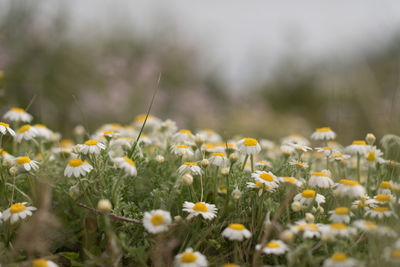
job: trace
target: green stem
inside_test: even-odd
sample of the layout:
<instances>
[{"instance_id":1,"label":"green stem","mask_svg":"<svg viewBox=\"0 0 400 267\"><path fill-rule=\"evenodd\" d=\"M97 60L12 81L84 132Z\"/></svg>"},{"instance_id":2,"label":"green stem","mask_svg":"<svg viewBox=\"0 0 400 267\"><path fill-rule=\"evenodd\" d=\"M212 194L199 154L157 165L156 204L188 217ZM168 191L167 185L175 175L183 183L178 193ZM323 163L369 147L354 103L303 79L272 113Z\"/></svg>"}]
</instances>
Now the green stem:
<instances>
[{"instance_id":1,"label":"green stem","mask_svg":"<svg viewBox=\"0 0 400 267\"><path fill-rule=\"evenodd\" d=\"M254 154L250 155L251 165L251 171L253 174L254 170L254 160L253 155Z\"/></svg>"},{"instance_id":2,"label":"green stem","mask_svg":"<svg viewBox=\"0 0 400 267\"><path fill-rule=\"evenodd\" d=\"M246 154L241 170L243 171L247 162L249 156L247 155Z\"/></svg>"},{"instance_id":3,"label":"green stem","mask_svg":"<svg viewBox=\"0 0 400 267\"><path fill-rule=\"evenodd\" d=\"M357 153L357 181L360 182L360 155L361 154Z\"/></svg>"}]
</instances>

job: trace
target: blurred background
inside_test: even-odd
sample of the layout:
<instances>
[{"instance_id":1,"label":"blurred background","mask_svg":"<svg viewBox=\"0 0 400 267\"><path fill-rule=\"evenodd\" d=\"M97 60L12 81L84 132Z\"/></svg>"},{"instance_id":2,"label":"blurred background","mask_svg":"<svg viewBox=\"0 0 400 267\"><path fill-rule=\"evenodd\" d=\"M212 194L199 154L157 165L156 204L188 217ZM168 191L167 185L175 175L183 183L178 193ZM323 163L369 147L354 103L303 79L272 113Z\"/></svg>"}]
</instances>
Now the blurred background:
<instances>
[{"instance_id":1,"label":"blurred background","mask_svg":"<svg viewBox=\"0 0 400 267\"><path fill-rule=\"evenodd\" d=\"M379 137L386 133L400 133L400 4L396 1L308 1L299 5L270 1L208 1L192 2L180 0L159 1L155 0L137 1L107 0L35 1L10 0L0 2L0 68L3 72L0 82L0 111L3 113L12 106L26 107L34 97L33 103L29 110L35 117L35 122L41 122L69 137L75 124L86 124L92 131L101 124L111 122L130 123L137 114L146 112L160 72L162 76L159 90L151 113L163 119L172 118L181 127L194 129L203 128L214 128L227 138L237 134L275 139L291 133L299 133L309 137L315 127L330 126L338 133L338 139L346 144L354 139L363 138L367 132L373 132Z\"/></svg>"}]
</instances>

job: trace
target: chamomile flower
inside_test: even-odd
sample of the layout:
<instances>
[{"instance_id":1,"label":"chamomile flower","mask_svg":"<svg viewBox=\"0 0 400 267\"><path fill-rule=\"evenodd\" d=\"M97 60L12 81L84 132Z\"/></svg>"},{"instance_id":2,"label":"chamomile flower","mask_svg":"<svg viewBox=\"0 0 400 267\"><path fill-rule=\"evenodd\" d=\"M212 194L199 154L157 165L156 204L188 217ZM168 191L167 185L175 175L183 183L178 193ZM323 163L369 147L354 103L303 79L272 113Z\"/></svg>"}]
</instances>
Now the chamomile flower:
<instances>
[{"instance_id":1,"label":"chamomile flower","mask_svg":"<svg viewBox=\"0 0 400 267\"><path fill-rule=\"evenodd\" d=\"M209 162L214 165L220 167L226 166L229 162L229 160L224 153L212 153L210 159L209 157Z\"/></svg>"},{"instance_id":2,"label":"chamomile flower","mask_svg":"<svg viewBox=\"0 0 400 267\"><path fill-rule=\"evenodd\" d=\"M308 146L300 144L293 143L289 143L290 147L291 146L297 151L301 153L309 151L312 151L312 148Z\"/></svg>"},{"instance_id":3,"label":"chamomile flower","mask_svg":"<svg viewBox=\"0 0 400 267\"><path fill-rule=\"evenodd\" d=\"M82 146L80 149L80 152L84 154L100 154L101 150L103 150L107 147L104 144L96 140L90 139L92 140L87 140Z\"/></svg>"},{"instance_id":4,"label":"chamomile flower","mask_svg":"<svg viewBox=\"0 0 400 267\"><path fill-rule=\"evenodd\" d=\"M297 168L306 169L308 168L308 164L304 162L293 160L292 159L289 163L290 165L295 167Z\"/></svg>"},{"instance_id":5,"label":"chamomile flower","mask_svg":"<svg viewBox=\"0 0 400 267\"><path fill-rule=\"evenodd\" d=\"M329 218L330 221L336 223L347 223L347 225L350 221L350 217L354 215L347 207L338 207L333 210L332 210L327 213L331 214Z\"/></svg>"},{"instance_id":6,"label":"chamomile flower","mask_svg":"<svg viewBox=\"0 0 400 267\"><path fill-rule=\"evenodd\" d=\"M376 207L376 205L375 200L369 198L369 196L364 195L366 196L361 196L359 200L356 200L352 202L352 209L357 209L357 208L361 209L368 210L371 208Z\"/></svg>"},{"instance_id":7,"label":"chamomile flower","mask_svg":"<svg viewBox=\"0 0 400 267\"><path fill-rule=\"evenodd\" d=\"M194 203L186 201L185 201L183 205L183 211L190 213L190 216L196 216L200 215L205 219L210 220L216 217L217 209L214 204L210 204L203 202L198 202Z\"/></svg>"},{"instance_id":8,"label":"chamomile flower","mask_svg":"<svg viewBox=\"0 0 400 267\"><path fill-rule=\"evenodd\" d=\"M118 157L113 160L117 168L123 169L125 172L131 176L135 176L137 175L137 171L136 166L134 161L127 157Z\"/></svg>"},{"instance_id":9,"label":"chamomile flower","mask_svg":"<svg viewBox=\"0 0 400 267\"><path fill-rule=\"evenodd\" d=\"M352 154L363 154L367 151L368 147L365 141L363 140L356 140L352 142L352 145L347 146L345 150L349 153Z\"/></svg>"},{"instance_id":10,"label":"chamomile flower","mask_svg":"<svg viewBox=\"0 0 400 267\"><path fill-rule=\"evenodd\" d=\"M178 156L193 156L194 154L192 150L188 145L183 145L179 144L177 145L173 145L171 149L172 153Z\"/></svg>"},{"instance_id":11,"label":"chamomile flower","mask_svg":"<svg viewBox=\"0 0 400 267\"><path fill-rule=\"evenodd\" d=\"M340 152L335 152L330 155L330 161L344 161L350 158L352 156L345 154L344 154Z\"/></svg>"},{"instance_id":12,"label":"chamomile flower","mask_svg":"<svg viewBox=\"0 0 400 267\"><path fill-rule=\"evenodd\" d=\"M358 220L354 221L353 225L357 228L363 231L368 232L373 232L377 231L378 227L376 223L372 221L366 220Z\"/></svg>"},{"instance_id":13,"label":"chamomile flower","mask_svg":"<svg viewBox=\"0 0 400 267\"><path fill-rule=\"evenodd\" d=\"M260 143L261 148L267 151L267 150L271 150L274 149L275 143L272 141L266 139L262 139L261 138Z\"/></svg>"},{"instance_id":14,"label":"chamomile flower","mask_svg":"<svg viewBox=\"0 0 400 267\"><path fill-rule=\"evenodd\" d=\"M257 161L255 165L257 167L262 169L268 167L272 166L271 165L271 163L267 161L263 160L259 161Z\"/></svg>"},{"instance_id":15,"label":"chamomile flower","mask_svg":"<svg viewBox=\"0 0 400 267\"><path fill-rule=\"evenodd\" d=\"M342 223L330 223L332 224L324 225L320 226L321 235L322 234L326 234L334 236L347 237L348 237L355 234L357 232L355 228L352 227Z\"/></svg>"},{"instance_id":16,"label":"chamomile flower","mask_svg":"<svg viewBox=\"0 0 400 267\"><path fill-rule=\"evenodd\" d=\"M209 129L206 129L199 132L198 135L202 136L205 141L209 143L215 144L216 143L220 143L221 141L222 140L220 135L213 130Z\"/></svg>"},{"instance_id":17,"label":"chamomile flower","mask_svg":"<svg viewBox=\"0 0 400 267\"><path fill-rule=\"evenodd\" d=\"M29 171L33 170L37 170L39 168L38 164L40 163L36 162L38 161L32 160L27 156L23 156L25 157L18 157L16 163L18 168L22 169L29 172Z\"/></svg>"},{"instance_id":18,"label":"chamomile flower","mask_svg":"<svg viewBox=\"0 0 400 267\"><path fill-rule=\"evenodd\" d=\"M230 224L227 228L226 227L222 233L222 235L230 240L242 241L251 237L251 232L245 228L246 227L242 224L236 223L232 223L234 224Z\"/></svg>"},{"instance_id":19,"label":"chamomile flower","mask_svg":"<svg viewBox=\"0 0 400 267\"><path fill-rule=\"evenodd\" d=\"M12 108L8 111L7 111L3 117L4 117L4 119L14 122L28 122L28 123L32 121L33 117L23 109L14 107L15 108Z\"/></svg>"},{"instance_id":20,"label":"chamomile flower","mask_svg":"<svg viewBox=\"0 0 400 267\"><path fill-rule=\"evenodd\" d=\"M315 237L320 237L320 234L318 225L312 223L308 223L304 220L300 220L295 223L295 225L290 226L289 230L294 234L300 234L302 233L303 238L311 239Z\"/></svg>"},{"instance_id":21,"label":"chamomile flower","mask_svg":"<svg viewBox=\"0 0 400 267\"><path fill-rule=\"evenodd\" d=\"M199 252L195 251L194 252L192 248L187 248L184 252L179 254L175 256L174 266L177 267L206 267L208 266L208 262L205 256L203 255Z\"/></svg>"},{"instance_id":22,"label":"chamomile flower","mask_svg":"<svg viewBox=\"0 0 400 267\"><path fill-rule=\"evenodd\" d=\"M249 155L253 155L258 154L261 150L261 148L256 139L252 138L242 138L237 144L239 151L244 154Z\"/></svg>"},{"instance_id":23,"label":"chamomile flower","mask_svg":"<svg viewBox=\"0 0 400 267\"><path fill-rule=\"evenodd\" d=\"M40 137L46 140L50 140L51 139L52 131L48 129L45 125L41 124L35 124L35 125L31 127L34 127L37 132L37 137Z\"/></svg>"},{"instance_id":24,"label":"chamomile flower","mask_svg":"<svg viewBox=\"0 0 400 267\"><path fill-rule=\"evenodd\" d=\"M379 163L383 163L385 160L381 157L383 156L383 152L375 146L367 146L366 152L365 153L365 157L366 161L372 164L377 162Z\"/></svg>"},{"instance_id":25,"label":"chamomile flower","mask_svg":"<svg viewBox=\"0 0 400 267\"><path fill-rule=\"evenodd\" d=\"M0 133L4 135L8 134L6 133L8 132L11 136L15 136L15 134L14 130L12 130L9 126L9 124L2 122L0 122Z\"/></svg>"},{"instance_id":26,"label":"chamomile flower","mask_svg":"<svg viewBox=\"0 0 400 267\"><path fill-rule=\"evenodd\" d=\"M379 186L378 191L378 193L383 194L390 194L392 189L392 182L390 181L382 181Z\"/></svg>"},{"instance_id":27,"label":"chamomile flower","mask_svg":"<svg viewBox=\"0 0 400 267\"><path fill-rule=\"evenodd\" d=\"M280 240L271 240L271 241L266 244L266 245L262 247L261 244L256 245L256 249L258 250L262 250L263 253L268 254L281 255L286 253L289 249L287 245L283 242Z\"/></svg>"},{"instance_id":28,"label":"chamomile flower","mask_svg":"<svg viewBox=\"0 0 400 267\"><path fill-rule=\"evenodd\" d=\"M182 129L176 133L172 136L172 140L176 143L187 143L187 142L191 143L194 141L194 137L190 130L184 129Z\"/></svg>"},{"instance_id":29,"label":"chamomile flower","mask_svg":"<svg viewBox=\"0 0 400 267\"><path fill-rule=\"evenodd\" d=\"M43 259L37 259L32 262L32 267L58 267L58 265L52 261Z\"/></svg>"},{"instance_id":30,"label":"chamomile flower","mask_svg":"<svg viewBox=\"0 0 400 267\"><path fill-rule=\"evenodd\" d=\"M358 262L354 259L353 258L349 258L346 253L336 252L331 257L324 261L323 266L324 267L355 267L360 266Z\"/></svg>"},{"instance_id":31,"label":"chamomile flower","mask_svg":"<svg viewBox=\"0 0 400 267\"><path fill-rule=\"evenodd\" d=\"M292 134L283 138L282 139L281 143L284 144L288 145L289 144L297 144L307 146L311 145L310 144L309 140L301 135L297 134Z\"/></svg>"},{"instance_id":32,"label":"chamomile flower","mask_svg":"<svg viewBox=\"0 0 400 267\"><path fill-rule=\"evenodd\" d=\"M380 205L387 204L394 202L394 196L393 196L389 194L379 194L375 196L373 200L374 200L375 203Z\"/></svg>"},{"instance_id":33,"label":"chamomile flower","mask_svg":"<svg viewBox=\"0 0 400 267\"><path fill-rule=\"evenodd\" d=\"M311 136L311 139L318 140L331 140L335 139L336 135L337 134L333 131L332 131L330 127L324 127L320 128L317 128Z\"/></svg>"},{"instance_id":34,"label":"chamomile flower","mask_svg":"<svg viewBox=\"0 0 400 267\"><path fill-rule=\"evenodd\" d=\"M398 218L398 216L392 211L387 207L376 207L366 211L366 212L364 216L367 217L373 218L382 219L386 217L393 217Z\"/></svg>"},{"instance_id":35,"label":"chamomile flower","mask_svg":"<svg viewBox=\"0 0 400 267\"><path fill-rule=\"evenodd\" d=\"M279 177L280 182L288 184L294 185L298 187L302 187L303 186L303 182L299 180L294 177Z\"/></svg>"},{"instance_id":36,"label":"chamomile flower","mask_svg":"<svg viewBox=\"0 0 400 267\"><path fill-rule=\"evenodd\" d=\"M74 158L73 160L72 158L66 167L64 173L65 176L69 177L73 176L78 177L82 175L84 176L85 175L90 172L93 168L87 161L82 161L82 160L78 158Z\"/></svg>"},{"instance_id":37,"label":"chamomile flower","mask_svg":"<svg viewBox=\"0 0 400 267\"><path fill-rule=\"evenodd\" d=\"M285 155L289 156L290 155L295 151L294 147L291 146L286 144L282 144L280 147L281 152Z\"/></svg>"},{"instance_id":38,"label":"chamomile flower","mask_svg":"<svg viewBox=\"0 0 400 267\"><path fill-rule=\"evenodd\" d=\"M342 197L357 198L358 198L365 195L365 188L362 186L356 181L355 180L341 179L337 185L335 192L334 190L335 195Z\"/></svg>"},{"instance_id":39,"label":"chamomile flower","mask_svg":"<svg viewBox=\"0 0 400 267\"><path fill-rule=\"evenodd\" d=\"M22 202L24 203L16 203L11 205L11 207L5 210L2 215L2 219L5 221L9 219L10 219L11 224L15 223L16 222L20 219L24 219L28 216L32 216L32 211L36 210L36 208L32 206L26 206L27 202Z\"/></svg>"},{"instance_id":40,"label":"chamomile flower","mask_svg":"<svg viewBox=\"0 0 400 267\"><path fill-rule=\"evenodd\" d=\"M394 243L395 244L391 247L387 247L383 250L383 254L382 256L386 261L391 263L395 265L393 266L398 266L400 263L400 242L398 241Z\"/></svg>"},{"instance_id":41,"label":"chamomile flower","mask_svg":"<svg viewBox=\"0 0 400 267\"><path fill-rule=\"evenodd\" d=\"M331 154L335 152L335 151L332 147L326 146L324 147L316 147L315 150L320 153L323 153L325 157L329 157Z\"/></svg>"},{"instance_id":42,"label":"chamomile flower","mask_svg":"<svg viewBox=\"0 0 400 267\"><path fill-rule=\"evenodd\" d=\"M146 135L142 135L139 137L138 144L149 145L153 143L153 142L150 138L150 137Z\"/></svg>"},{"instance_id":43,"label":"chamomile flower","mask_svg":"<svg viewBox=\"0 0 400 267\"><path fill-rule=\"evenodd\" d=\"M185 162L178 168L178 172L181 176L182 175L188 172L189 172L193 175L201 175L202 171L200 167L199 168L198 163L194 162Z\"/></svg>"},{"instance_id":44,"label":"chamomile flower","mask_svg":"<svg viewBox=\"0 0 400 267\"><path fill-rule=\"evenodd\" d=\"M72 140L68 139L63 139L58 143L58 147L56 147L52 148L52 152L57 154L60 153L64 153L68 154L72 153L72 149L74 145L74 142Z\"/></svg>"},{"instance_id":45,"label":"chamomile flower","mask_svg":"<svg viewBox=\"0 0 400 267\"><path fill-rule=\"evenodd\" d=\"M326 172L313 172L308 182L309 185L321 188L329 188L333 186L334 184L334 183L331 178L330 178Z\"/></svg>"},{"instance_id":46,"label":"chamomile flower","mask_svg":"<svg viewBox=\"0 0 400 267\"><path fill-rule=\"evenodd\" d=\"M249 182L245 183L247 184L247 188L252 188L258 189L258 194L260 197L264 190L270 192L274 192L276 187L270 187L266 186L262 183L260 181L256 181L256 183Z\"/></svg>"},{"instance_id":47,"label":"chamomile flower","mask_svg":"<svg viewBox=\"0 0 400 267\"><path fill-rule=\"evenodd\" d=\"M170 225L172 221L170 213L167 211L162 210L158 209L160 210L153 210L149 212L145 212L144 214L143 221L143 225L147 231L154 234L167 231L169 226Z\"/></svg>"},{"instance_id":48,"label":"chamomile flower","mask_svg":"<svg viewBox=\"0 0 400 267\"><path fill-rule=\"evenodd\" d=\"M25 124L17 130L16 139L19 143L23 140L30 140L37 136L37 131L35 128L28 124Z\"/></svg>"},{"instance_id":49,"label":"chamomile flower","mask_svg":"<svg viewBox=\"0 0 400 267\"><path fill-rule=\"evenodd\" d=\"M306 205L310 205L315 199L315 201L319 206L321 203L325 203L325 197L322 195L317 193L313 190L307 189L308 190L304 190L300 193L296 195L295 194L294 201L299 201L301 204Z\"/></svg>"},{"instance_id":50,"label":"chamomile flower","mask_svg":"<svg viewBox=\"0 0 400 267\"><path fill-rule=\"evenodd\" d=\"M269 187L273 188L278 187L279 181L275 175L270 172L261 171L257 171L253 173L252 172L251 177L255 179L256 182L260 182L266 186Z\"/></svg>"}]
</instances>

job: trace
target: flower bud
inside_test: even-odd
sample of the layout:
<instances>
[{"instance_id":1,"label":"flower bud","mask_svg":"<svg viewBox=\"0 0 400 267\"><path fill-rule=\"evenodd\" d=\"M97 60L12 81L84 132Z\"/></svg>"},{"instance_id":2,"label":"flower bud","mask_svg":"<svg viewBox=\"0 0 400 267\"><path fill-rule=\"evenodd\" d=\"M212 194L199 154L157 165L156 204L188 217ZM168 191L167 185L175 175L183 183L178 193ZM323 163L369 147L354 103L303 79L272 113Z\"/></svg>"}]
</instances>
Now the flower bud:
<instances>
[{"instance_id":1,"label":"flower bud","mask_svg":"<svg viewBox=\"0 0 400 267\"><path fill-rule=\"evenodd\" d=\"M71 198L75 198L78 197L80 193L79 184L76 184L72 186L69 189L69 194Z\"/></svg>"},{"instance_id":2,"label":"flower bud","mask_svg":"<svg viewBox=\"0 0 400 267\"><path fill-rule=\"evenodd\" d=\"M292 210L295 212L297 212L301 210L302 208L302 204L298 201L294 201L291 205Z\"/></svg>"},{"instance_id":3,"label":"flower bud","mask_svg":"<svg viewBox=\"0 0 400 267\"><path fill-rule=\"evenodd\" d=\"M365 139L368 145L373 145L375 143L376 139L377 138L373 135L375 134L369 133L367 134Z\"/></svg>"},{"instance_id":4,"label":"flower bud","mask_svg":"<svg viewBox=\"0 0 400 267\"><path fill-rule=\"evenodd\" d=\"M178 215L179 216L174 216L174 220L175 222L179 222L182 221L182 217Z\"/></svg>"},{"instance_id":5,"label":"flower bud","mask_svg":"<svg viewBox=\"0 0 400 267\"><path fill-rule=\"evenodd\" d=\"M162 163L163 163L165 159L164 158L162 155L157 155L155 158L156 162L161 164Z\"/></svg>"},{"instance_id":6,"label":"flower bud","mask_svg":"<svg viewBox=\"0 0 400 267\"><path fill-rule=\"evenodd\" d=\"M9 169L9 173L13 176L15 176L17 174L17 170L18 170L16 166L14 166Z\"/></svg>"},{"instance_id":7,"label":"flower bud","mask_svg":"<svg viewBox=\"0 0 400 267\"><path fill-rule=\"evenodd\" d=\"M289 230L287 230L283 231L280 235L280 239L286 243L288 243L292 242L294 238L294 234Z\"/></svg>"},{"instance_id":8,"label":"flower bud","mask_svg":"<svg viewBox=\"0 0 400 267\"><path fill-rule=\"evenodd\" d=\"M314 220L314 215L310 213L306 213L305 216L305 218L308 223L312 223Z\"/></svg>"},{"instance_id":9,"label":"flower bud","mask_svg":"<svg viewBox=\"0 0 400 267\"><path fill-rule=\"evenodd\" d=\"M237 185L236 188L232 191L231 196L234 198L232 199L239 200L241 198L242 194L242 192L238 189Z\"/></svg>"},{"instance_id":10,"label":"flower bud","mask_svg":"<svg viewBox=\"0 0 400 267\"><path fill-rule=\"evenodd\" d=\"M229 168L225 168L227 167L221 169L221 174L224 175L224 176L229 174Z\"/></svg>"},{"instance_id":11,"label":"flower bud","mask_svg":"<svg viewBox=\"0 0 400 267\"><path fill-rule=\"evenodd\" d=\"M209 164L209 160L205 159L204 158L201 162L201 166L205 167L209 166L210 162Z\"/></svg>"},{"instance_id":12,"label":"flower bud","mask_svg":"<svg viewBox=\"0 0 400 267\"><path fill-rule=\"evenodd\" d=\"M191 185L193 182L193 176L191 174L187 173L185 174L184 174L182 178L182 182L186 185Z\"/></svg>"},{"instance_id":13,"label":"flower bud","mask_svg":"<svg viewBox=\"0 0 400 267\"><path fill-rule=\"evenodd\" d=\"M103 199L99 200L99 201L97 205L97 208L101 211L106 212L110 212L112 208L112 206L111 202L107 199Z\"/></svg>"},{"instance_id":14,"label":"flower bud","mask_svg":"<svg viewBox=\"0 0 400 267\"><path fill-rule=\"evenodd\" d=\"M324 212L324 210L320 205L317 209L319 213L323 214Z\"/></svg>"},{"instance_id":15,"label":"flower bud","mask_svg":"<svg viewBox=\"0 0 400 267\"><path fill-rule=\"evenodd\" d=\"M84 126L80 125L77 125L74 129L74 134L78 136L83 136L85 134L85 130Z\"/></svg>"},{"instance_id":16,"label":"flower bud","mask_svg":"<svg viewBox=\"0 0 400 267\"><path fill-rule=\"evenodd\" d=\"M234 153L235 154L231 154L229 157L230 162L231 160L231 163L235 163L238 159L238 155Z\"/></svg>"}]
</instances>

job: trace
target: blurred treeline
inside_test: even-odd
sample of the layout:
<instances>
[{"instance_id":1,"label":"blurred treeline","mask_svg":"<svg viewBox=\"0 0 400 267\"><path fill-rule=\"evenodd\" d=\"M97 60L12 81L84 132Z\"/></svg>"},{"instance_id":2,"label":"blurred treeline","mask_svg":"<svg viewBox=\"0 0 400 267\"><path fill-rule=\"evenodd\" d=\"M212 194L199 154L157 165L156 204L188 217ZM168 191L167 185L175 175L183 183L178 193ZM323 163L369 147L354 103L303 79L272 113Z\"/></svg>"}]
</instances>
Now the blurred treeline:
<instances>
[{"instance_id":1,"label":"blurred treeline","mask_svg":"<svg viewBox=\"0 0 400 267\"><path fill-rule=\"evenodd\" d=\"M261 84L255 83L242 90L232 91L213 69L208 72L200 71L195 48L183 44L170 32L162 33L153 38L146 38L137 34L123 25L114 29L108 34L92 34L72 33L69 28L70 14L61 11L50 19L44 20L41 16L42 9L32 4L17 2L3 12L0 21L0 69L4 70L0 100L2 112L13 106L25 107L35 97L29 112L39 121L69 137L75 124L85 124L92 130L106 122L130 123L137 114L145 112L155 87L158 75L162 72L162 79L152 113L163 119L171 118L177 121L180 127L217 129L226 137L238 134L268 137L273 139L295 132L308 136L314 128L329 125L339 133L339 140L345 142L364 137L367 132L374 132L379 137L386 133L399 133L400 44L400 36L395 36L387 45L351 62L325 61L303 67L307 59L300 56L283 58L281 64L271 73L265 74L270 78Z\"/></svg>"}]
</instances>

